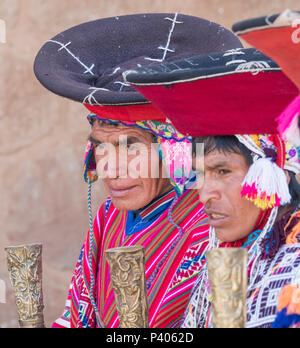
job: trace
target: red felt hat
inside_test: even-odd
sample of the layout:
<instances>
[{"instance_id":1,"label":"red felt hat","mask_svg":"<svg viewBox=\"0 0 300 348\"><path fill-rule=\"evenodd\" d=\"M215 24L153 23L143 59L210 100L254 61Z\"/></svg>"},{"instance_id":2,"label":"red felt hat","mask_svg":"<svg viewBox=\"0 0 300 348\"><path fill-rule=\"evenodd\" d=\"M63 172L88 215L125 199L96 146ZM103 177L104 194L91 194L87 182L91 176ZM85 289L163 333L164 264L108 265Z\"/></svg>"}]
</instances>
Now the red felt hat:
<instances>
[{"instance_id":1,"label":"red felt hat","mask_svg":"<svg viewBox=\"0 0 300 348\"><path fill-rule=\"evenodd\" d=\"M300 12L294 12L287 10L280 14L245 20L237 23L233 25L233 31L248 43L276 61L283 71L296 86L300 89ZM297 98L287 105L283 112L277 115L278 126L278 130L284 139L300 146L299 116L300 114L300 94Z\"/></svg>"},{"instance_id":2,"label":"red felt hat","mask_svg":"<svg viewBox=\"0 0 300 348\"><path fill-rule=\"evenodd\" d=\"M298 94L298 89L286 76L274 61L253 48L230 50L226 52L195 57L178 61L168 64L158 64L126 72L126 80L130 83L169 118L177 129L185 135L196 136L246 134L277 133L277 125L276 118L283 110Z\"/></svg>"},{"instance_id":3,"label":"red felt hat","mask_svg":"<svg viewBox=\"0 0 300 348\"><path fill-rule=\"evenodd\" d=\"M283 14L257 18L239 22L233 25L233 31L240 37L252 46L259 50L274 60L282 69L285 73L297 86L300 90L300 12L292 12L288 10L281 13Z\"/></svg>"}]
</instances>

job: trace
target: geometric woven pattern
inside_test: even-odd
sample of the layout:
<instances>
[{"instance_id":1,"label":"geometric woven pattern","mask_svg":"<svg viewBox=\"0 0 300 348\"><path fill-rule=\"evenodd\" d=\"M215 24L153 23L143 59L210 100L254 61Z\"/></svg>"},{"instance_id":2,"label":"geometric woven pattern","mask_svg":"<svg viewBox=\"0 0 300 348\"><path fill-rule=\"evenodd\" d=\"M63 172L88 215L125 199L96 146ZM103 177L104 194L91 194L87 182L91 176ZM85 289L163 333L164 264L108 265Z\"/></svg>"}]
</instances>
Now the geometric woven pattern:
<instances>
[{"instance_id":1,"label":"geometric woven pattern","mask_svg":"<svg viewBox=\"0 0 300 348\"><path fill-rule=\"evenodd\" d=\"M299 277L300 263L300 243L298 244L284 245L273 259L267 259L260 261L258 275L254 282L255 286L249 290L250 297L249 295L247 302L247 327L265 328L269 328L274 321L277 313L278 296L283 287Z\"/></svg>"},{"instance_id":2,"label":"geometric woven pattern","mask_svg":"<svg viewBox=\"0 0 300 348\"><path fill-rule=\"evenodd\" d=\"M94 295L101 320L106 328L115 328L119 327L119 322L114 293L111 285L109 269L105 257L105 250L122 246L142 245L145 250L145 262L146 280L148 281L152 275L158 262L179 234L178 225L184 232L181 238L159 268L147 290L147 296L149 307L149 326L155 328L178 327L181 321L192 289L201 265L200 257L208 244L208 232L207 217L203 210L203 205L199 203L199 197L196 190L187 190L176 203L172 210L172 217L174 224L170 224L168 209L162 212L159 217L155 217L149 226L142 228L131 235L125 233L127 217L127 212L118 211L110 201L100 207L94 221L94 242L97 258L92 274L87 264L90 247L88 235L77 263L68 297L67 304L63 315L54 323L52 327L98 327L95 318L95 311L89 296L91 276L95 277ZM172 191L162 198L158 198L157 202L159 203L175 196L176 192Z\"/></svg>"}]
</instances>

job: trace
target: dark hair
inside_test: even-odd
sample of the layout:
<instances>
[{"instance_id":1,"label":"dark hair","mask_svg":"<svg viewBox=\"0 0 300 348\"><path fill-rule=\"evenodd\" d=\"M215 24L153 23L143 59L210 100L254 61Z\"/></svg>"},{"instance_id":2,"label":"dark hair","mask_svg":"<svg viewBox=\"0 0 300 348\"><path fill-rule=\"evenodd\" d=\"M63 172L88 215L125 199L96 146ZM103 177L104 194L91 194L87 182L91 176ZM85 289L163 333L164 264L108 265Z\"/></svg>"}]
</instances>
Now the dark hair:
<instances>
[{"instance_id":1,"label":"dark hair","mask_svg":"<svg viewBox=\"0 0 300 348\"><path fill-rule=\"evenodd\" d=\"M300 185L296 178L295 173L288 171L290 177L289 190L291 197L291 202L287 205L279 208L277 219L269 236L264 239L262 243L265 249L268 249L268 254L270 257L274 256L285 242L287 236L291 231L291 229L285 233L284 229L293 213L298 207L300 203ZM245 159L247 164L250 166L253 162L251 151L234 136L216 136L214 137L210 136L208 137L198 137L194 138L192 143L193 155L196 155L196 144L200 143L204 143L204 155L205 155L215 150L225 153L234 153L242 155Z\"/></svg>"},{"instance_id":2,"label":"dark hair","mask_svg":"<svg viewBox=\"0 0 300 348\"><path fill-rule=\"evenodd\" d=\"M245 159L247 164L250 166L253 162L250 150L246 146L239 142L239 140L234 136L216 136L214 137L210 136L205 137L199 137L193 138L192 143L192 147L193 155L197 154L196 153L196 148L197 144L202 143L204 144L204 156L211 152L215 150L224 153L234 153L242 155Z\"/></svg>"}]
</instances>

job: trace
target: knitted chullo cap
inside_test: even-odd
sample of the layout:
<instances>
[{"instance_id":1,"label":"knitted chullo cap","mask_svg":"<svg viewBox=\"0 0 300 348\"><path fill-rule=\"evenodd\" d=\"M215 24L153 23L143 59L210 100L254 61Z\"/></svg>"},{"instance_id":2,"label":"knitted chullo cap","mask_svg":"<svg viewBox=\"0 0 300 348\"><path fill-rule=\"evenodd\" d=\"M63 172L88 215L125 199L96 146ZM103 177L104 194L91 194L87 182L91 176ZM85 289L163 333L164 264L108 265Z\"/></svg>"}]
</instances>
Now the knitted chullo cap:
<instances>
[{"instance_id":1,"label":"knitted chullo cap","mask_svg":"<svg viewBox=\"0 0 300 348\"><path fill-rule=\"evenodd\" d=\"M245 20L234 24L232 29L241 38L254 47L258 49L271 58L281 67L283 71L300 90L300 12L294 12L287 10L280 14L273 15ZM278 129L283 138L292 142L299 146L300 142L299 118L300 112L300 95L298 95L286 108L278 117Z\"/></svg>"},{"instance_id":2,"label":"knitted chullo cap","mask_svg":"<svg viewBox=\"0 0 300 348\"><path fill-rule=\"evenodd\" d=\"M155 14L138 14L106 18L81 24L64 31L46 42L37 55L34 65L34 71L39 81L49 90L59 95L84 104L91 112L108 119L123 121L165 120L165 116L123 79L122 73L126 70L155 63L165 63L193 55L224 51L242 46L238 38L230 31L215 23L196 17L173 13L157 13Z\"/></svg>"},{"instance_id":3,"label":"knitted chullo cap","mask_svg":"<svg viewBox=\"0 0 300 348\"><path fill-rule=\"evenodd\" d=\"M200 136L237 135L238 139L252 152L254 162L250 167L243 184L242 195L253 202L263 210L287 204L290 200L289 190L283 169L287 169L287 165L293 161L293 166L288 166L291 171L298 172L299 168L299 149L283 141L277 133L276 117L284 108L298 93L296 86L283 74L279 66L271 59L254 49L237 49L218 54L204 55L174 62L173 64L155 65L126 72L126 79L167 116L181 133L195 137ZM252 137L248 134L257 134Z\"/></svg>"}]
</instances>

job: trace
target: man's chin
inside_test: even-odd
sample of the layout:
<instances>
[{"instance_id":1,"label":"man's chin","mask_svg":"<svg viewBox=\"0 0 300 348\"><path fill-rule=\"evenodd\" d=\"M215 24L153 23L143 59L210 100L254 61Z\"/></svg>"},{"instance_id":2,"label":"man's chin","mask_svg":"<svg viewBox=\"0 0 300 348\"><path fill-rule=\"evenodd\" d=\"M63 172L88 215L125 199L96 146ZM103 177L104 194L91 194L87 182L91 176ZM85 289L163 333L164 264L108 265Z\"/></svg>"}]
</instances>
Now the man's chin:
<instances>
[{"instance_id":1,"label":"man's chin","mask_svg":"<svg viewBox=\"0 0 300 348\"><path fill-rule=\"evenodd\" d=\"M134 200L135 199L117 198L111 197L112 202L115 208L120 211L135 211L140 209L144 207L145 205L136 201L136 199Z\"/></svg>"},{"instance_id":2,"label":"man's chin","mask_svg":"<svg viewBox=\"0 0 300 348\"><path fill-rule=\"evenodd\" d=\"M226 229L216 228L215 229L215 233L217 238L222 242L231 243L231 242L235 242L237 240L232 236L230 235L230 231L226 231Z\"/></svg>"},{"instance_id":3,"label":"man's chin","mask_svg":"<svg viewBox=\"0 0 300 348\"><path fill-rule=\"evenodd\" d=\"M232 229L227 229L215 228L215 232L216 236L221 242L230 243L231 243L243 240L244 238L250 234L250 231L247 235L247 233L242 234L238 233L233 233Z\"/></svg>"}]
</instances>

